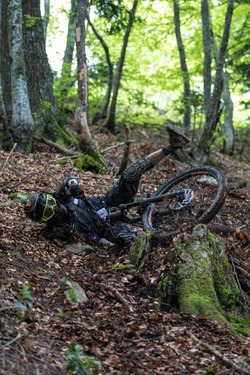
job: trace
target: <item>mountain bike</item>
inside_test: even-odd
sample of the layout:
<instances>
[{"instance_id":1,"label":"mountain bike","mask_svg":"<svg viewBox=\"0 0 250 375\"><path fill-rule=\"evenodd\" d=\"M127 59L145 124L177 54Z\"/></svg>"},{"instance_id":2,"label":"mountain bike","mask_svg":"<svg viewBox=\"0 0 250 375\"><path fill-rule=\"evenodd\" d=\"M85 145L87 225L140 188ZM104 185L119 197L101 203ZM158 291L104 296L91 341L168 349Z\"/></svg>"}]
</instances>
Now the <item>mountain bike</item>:
<instances>
[{"instance_id":1,"label":"mountain bike","mask_svg":"<svg viewBox=\"0 0 250 375\"><path fill-rule=\"evenodd\" d=\"M223 176L217 169L207 166L189 169L173 177L160 186L156 192L149 197L133 201L129 203L121 204L117 207L113 207L108 214L108 218L118 218L131 223L142 222L145 230L150 232L155 236L162 237L176 233L183 228L192 227L199 223L207 224L215 217L225 202L227 192L225 180Z\"/></svg>"}]
</instances>

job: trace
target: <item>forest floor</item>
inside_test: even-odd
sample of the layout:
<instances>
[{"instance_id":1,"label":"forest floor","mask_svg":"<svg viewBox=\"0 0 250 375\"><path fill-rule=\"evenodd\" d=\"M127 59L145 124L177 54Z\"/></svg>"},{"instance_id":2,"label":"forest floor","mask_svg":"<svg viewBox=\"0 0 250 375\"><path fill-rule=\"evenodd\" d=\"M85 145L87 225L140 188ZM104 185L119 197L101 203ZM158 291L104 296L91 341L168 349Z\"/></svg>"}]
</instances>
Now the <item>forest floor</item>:
<instances>
[{"instance_id":1,"label":"forest floor","mask_svg":"<svg viewBox=\"0 0 250 375\"><path fill-rule=\"evenodd\" d=\"M159 300L157 286L166 268L166 253L172 245L170 240L153 248L147 263L137 273L126 270L115 270L111 268L118 263L128 265L127 249L94 246L95 251L88 254L73 254L67 250L67 241L60 239L47 240L40 234L45 225L31 222L24 216L22 204L9 199L9 193L18 192L33 193L41 190L51 192L69 175L77 175L87 197L105 194L115 177L123 154L123 147L108 148L119 143L115 136L100 134L98 138L98 148L104 151L108 166L108 174L96 175L90 172L79 173L74 167L71 157L64 166L57 162L64 157L51 147L36 143L34 153L29 155L14 152L6 163L9 153L1 151L0 165L5 166L0 179L0 234L1 280L0 301L0 375L66 375L65 364L70 360L65 352L72 342L79 343L84 354L100 361L101 366L93 374L250 374L250 337L234 333L203 316L174 313L166 314L159 311ZM233 265L237 265L250 274L250 245L249 241L250 207L250 165L249 154L244 157L245 161L241 162L214 151L213 156L217 163L217 168L226 176L228 183L228 195L225 205L213 221L213 225L225 225L228 229L220 239L225 242L227 251ZM142 180L138 196L151 193L165 180L191 166L187 163L181 163L171 156L164 161L161 166L147 173ZM130 161L156 150L168 139L164 135L161 140L141 134L131 146ZM85 304L71 305L66 299L61 287L61 280L66 277L71 278L85 290L88 300ZM33 304L28 307L28 314L25 319L17 307L30 301L25 285L29 286Z\"/></svg>"}]
</instances>

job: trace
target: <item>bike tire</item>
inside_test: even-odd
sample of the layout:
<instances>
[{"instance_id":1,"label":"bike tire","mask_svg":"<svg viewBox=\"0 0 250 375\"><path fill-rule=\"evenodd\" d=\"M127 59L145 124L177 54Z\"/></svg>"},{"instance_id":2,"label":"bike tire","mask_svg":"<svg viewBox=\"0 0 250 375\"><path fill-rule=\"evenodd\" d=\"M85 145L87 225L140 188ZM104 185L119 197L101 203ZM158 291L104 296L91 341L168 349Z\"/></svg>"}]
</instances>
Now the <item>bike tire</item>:
<instances>
[{"instance_id":1,"label":"bike tire","mask_svg":"<svg viewBox=\"0 0 250 375\"><path fill-rule=\"evenodd\" d=\"M204 202L199 202L202 208L197 208L201 211L195 215L197 217L191 219L182 209L179 213L166 210L164 221L169 223L163 227L163 220L160 222L155 219L159 210L159 206L164 203L152 203L148 205L142 215L143 224L145 229L156 235L165 232L165 236L168 233L177 233L181 227L185 227L184 222L187 227L192 227L196 224L200 223L207 224L215 217L225 202L227 191L225 180L222 174L215 168L207 166L192 168L173 177L164 183L151 197L155 197L172 191L181 187L193 189L195 194L194 203L191 204L198 206L198 200L204 199ZM204 187L199 187L199 180L203 175L207 182L210 178L210 183L205 183L211 187ZM207 197L205 199L205 193L208 189ZM199 193L201 197L197 197Z\"/></svg>"}]
</instances>

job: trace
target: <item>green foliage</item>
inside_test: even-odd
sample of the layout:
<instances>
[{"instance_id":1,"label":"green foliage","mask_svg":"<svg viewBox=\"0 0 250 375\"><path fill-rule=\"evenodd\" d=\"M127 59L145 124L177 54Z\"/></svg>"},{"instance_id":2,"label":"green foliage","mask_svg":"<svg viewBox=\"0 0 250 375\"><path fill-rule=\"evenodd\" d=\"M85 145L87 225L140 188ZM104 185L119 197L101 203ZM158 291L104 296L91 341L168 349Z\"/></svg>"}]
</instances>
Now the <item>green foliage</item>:
<instances>
[{"instance_id":1,"label":"green foliage","mask_svg":"<svg viewBox=\"0 0 250 375\"><path fill-rule=\"evenodd\" d=\"M131 264L127 264L117 263L113 266L112 266L111 270L114 271L132 270L134 269L134 266Z\"/></svg>"},{"instance_id":2,"label":"green foliage","mask_svg":"<svg viewBox=\"0 0 250 375\"><path fill-rule=\"evenodd\" d=\"M92 357L86 356L84 354L79 344L72 342L69 348L65 353L66 356L68 361L66 365L66 370L70 372L74 372L80 375L90 375L90 371L89 370L93 368L99 368L101 364L98 360L93 359Z\"/></svg>"},{"instance_id":3,"label":"green foliage","mask_svg":"<svg viewBox=\"0 0 250 375\"><path fill-rule=\"evenodd\" d=\"M65 113L74 113L77 101L77 89L75 85L75 83L77 79L74 73L69 72L69 74L64 74L60 77L54 79L54 95L56 103L58 108Z\"/></svg>"},{"instance_id":4,"label":"green foliage","mask_svg":"<svg viewBox=\"0 0 250 375\"><path fill-rule=\"evenodd\" d=\"M71 312L67 311L62 310L64 309L58 309L58 316L61 318L66 318L70 316L71 314Z\"/></svg>"},{"instance_id":5,"label":"green foliage","mask_svg":"<svg viewBox=\"0 0 250 375\"><path fill-rule=\"evenodd\" d=\"M41 20L40 19L39 17L35 17L28 14L24 14L24 19L25 27L30 27L34 26L37 20Z\"/></svg>"},{"instance_id":6,"label":"green foliage","mask_svg":"<svg viewBox=\"0 0 250 375\"><path fill-rule=\"evenodd\" d=\"M17 319L18 323L20 323L24 321L29 319L29 310L32 309L33 305L33 298L31 294L31 292L29 288L29 285L25 284L20 288L18 287L16 291L14 293L17 299L16 305L17 311Z\"/></svg>"},{"instance_id":7,"label":"green foliage","mask_svg":"<svg viewBox=\"0 0 250 375\"><path fill-rule=\"evenodd\" d=\"M134 24L129 39L118 98L116 116L117 122L126 123L151 127L155 130L161 129L168 120L181 124L183 120L183 80L180 65L180 59L174 31L173 12L173 3L159 0L152 1L144 0L138 3L137 14L137 20ZM242 1L235 6L228 52L226 63L226 69L229 76L230 89L233 93L235 119L245 126L246 121L250 114L242 109L249 109L249 99L246 94L249 87L249 10L247 1ZM202 127L204 123L203 96L203 58L202 29L200 8L194 0L188 1L180 0L180 12L182 36L190 75L192 116L192 128ZM121 52L124 35L133 1L94 0L91 4L90 16L94 14L91 20L95 28L104 40L108 49L112 66L116 69ZM109 75L108 65L103 47L91 28L88 26L86 36L88 76L88 117L93 117L102 110L108 85ZM62 70L67 73L56 78L54 82L56 102L60 109L67 113L74 113L77 100L76 77L74 69L69 63L68 69ZM219 48L223 31L227 2L210 2L211 25L218 49ZM51 17L50 31L56 33L62 13L58 7L56 16ZM212 64L212 80L215 74L215 60L213 55ZM224 139L220 138L216 145L221 145Z\"/></svg>"},{"instance_id":8,"label":"green foliage","mask_svg":"<svg viewBox=\"0 0 250 375\"><path fill-rule=\"evenodd\" d=\"M18 203L24 203L27 199L30 194L25 193L21 192L17 192L13 193L10 193L8 196L10 199Z\"/></svg>"}]
</instances>

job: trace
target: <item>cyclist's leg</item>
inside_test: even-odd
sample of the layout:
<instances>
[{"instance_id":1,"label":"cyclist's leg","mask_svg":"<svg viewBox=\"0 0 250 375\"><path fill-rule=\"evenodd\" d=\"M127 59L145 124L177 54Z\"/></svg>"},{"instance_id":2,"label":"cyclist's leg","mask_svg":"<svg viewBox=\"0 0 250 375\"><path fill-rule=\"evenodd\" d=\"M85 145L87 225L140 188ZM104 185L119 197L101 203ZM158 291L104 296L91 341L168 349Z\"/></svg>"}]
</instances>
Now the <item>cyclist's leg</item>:
<instances>
[{"instance_id":1,"label":"cyclist's leg","mask_svg":"<svg viewBox=\"0 0 250 375\"><path fill-rule=\"evenodd\" d=\"M108 205L111 206L117 206L122 203L127 203L133 201L136 195L138 188L141 176L147 171L151 169L157 165L163 160L165 156L169 155L173 150L180 148L185 144L189 142L188 138L187 138L173 126L171 125L167 127L170 137L170 144L165 146L161 149L154 152L137 160L127 167L124 171L119 179L111 188L107 193L105 198Z\"/></svg>"}]
</instances>

